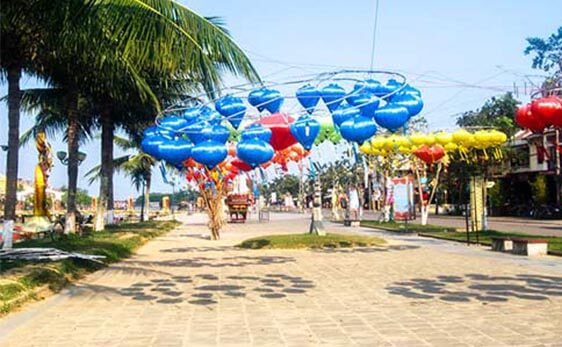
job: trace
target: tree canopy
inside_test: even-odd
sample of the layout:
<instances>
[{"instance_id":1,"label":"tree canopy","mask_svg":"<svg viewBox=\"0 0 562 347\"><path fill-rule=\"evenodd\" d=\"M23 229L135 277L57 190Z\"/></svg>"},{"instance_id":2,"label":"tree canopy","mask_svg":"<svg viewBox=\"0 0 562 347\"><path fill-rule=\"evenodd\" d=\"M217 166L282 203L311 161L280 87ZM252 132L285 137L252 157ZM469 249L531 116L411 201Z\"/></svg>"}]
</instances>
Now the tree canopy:
<instances>
[{"instance_id":1,"label":"tree canopy","mask_svg":"<svg viewBox=\"0 0 562 347\"><path fill-rule=\"evenodd\" d=\"M521 103L515 99L511 93L507 93L501 96L495 96L486 101L482 107L478 109L465 112L457 118L456 124L461 127L492 127L504 132L509 136L513 135L517 128L514 121L514 117L518 106Z\"/></svg>"},{"instance_id":2,"label":"tree canopy","mask_svg":"<svg viewBox=\"0 0 562 347\"><path fill-rule=\"evenodd\" d=\"M524 51L525 55L533 54L532 68L540 69L546 72L553 72L554 75L560 76L562 73L562 25L556 32L552 34L546 39L539 38L537 37L527 38L528 45Z\"/></svg>"}]
</instances>

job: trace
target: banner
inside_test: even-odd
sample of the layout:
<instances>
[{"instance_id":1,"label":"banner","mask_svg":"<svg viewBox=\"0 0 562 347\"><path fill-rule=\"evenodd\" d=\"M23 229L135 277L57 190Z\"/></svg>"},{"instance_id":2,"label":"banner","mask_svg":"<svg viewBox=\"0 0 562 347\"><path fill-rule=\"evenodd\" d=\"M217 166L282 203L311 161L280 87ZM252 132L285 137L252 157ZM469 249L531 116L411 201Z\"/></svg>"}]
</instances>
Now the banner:
<instances>
[{"instance_id":1,"label":"banner","mask_svg":"<svg viewBox=\"0 0 562 347\"><path fill-rule=\"evenodd\" d=\"M393 189L393 200L394 220L400 220L411 219L412 200L413 190L413 177L403 177L401 178L393 178L392 181L394 186Z\"/></svg>"}]
</instances>

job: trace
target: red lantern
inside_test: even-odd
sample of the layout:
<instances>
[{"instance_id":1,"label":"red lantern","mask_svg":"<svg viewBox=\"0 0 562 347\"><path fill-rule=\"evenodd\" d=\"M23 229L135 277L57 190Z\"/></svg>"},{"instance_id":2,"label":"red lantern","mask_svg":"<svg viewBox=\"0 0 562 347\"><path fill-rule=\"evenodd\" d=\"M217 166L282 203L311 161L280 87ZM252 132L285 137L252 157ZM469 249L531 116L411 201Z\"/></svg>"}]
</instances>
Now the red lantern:
<instances>
[{"instance_id":1,"label":"red lantern","mask_svg":"<svg viewBox=\"0 0 562 347\"><path fill-rule=\"evenodd\" d=\"M290 132L289 125L294 122L294 118L289 115L278 112L271 115L263 118L257 122L267 128L269 128L272 132L270 143L273 148L277 151L282 150L296 143L296 140Z\"/></svg>"},{"instance_id":2,"label":"red lantern","mask_svg":"<svg viewBox=\"0 0 562 347\"><path fill-rule=\"evenodd\" d=\"M529 104L520 107L517 111L515 119L516 123L523 128L529 129L534 132L541 132L545 129L545 124L542 119L536 114L532 113L531 108L531 104Z\"/></svg>"},{"instance_id":3,"label":"red lantern","mask_svg":"<svg viewBox=\"0 0 562 347\"><path fill-rule=\"evenodd\" d=\"M562 103L558 97L554 96L550 96L548 97L543 97L532 101L531 106L531 112L533 116L539 117L546 126L554 125L557 126L561 126L562 124L557 124L562 121Z\"/></svg>"},{"instance_id":4,"label":"red lantern","mask_svg":"<svg viewBox=\"0 0 562 347\"><path fill-rule=\"evenodd\" d=\"M252 167L245 162L238 158L234 158L231 163L232 165L240 170L244 171L248 171L252 170Z\"/></svg>"},{"instance_id":5,"label":"red lantern","mask_svg":"<svg viewBox=\"0 0 562 347\"><path fill-rule=\"evenodd\" d=\"M429 165L439 160L444 157L445 153L444 148L439 145L433 145L430 147L426 145L423 145L414 152L416 156Z\"/></svg>"},{"instance_id":6,"label":"red lantern","mask_svg":"<svg viewBox=\"0 0 562 347\"><path fill-rule=\"evenodd\" d=\"M188 171L186 174L186 179L189 183L190 182L194 180L194 176L192 171Z\"/></svg>"}]
</instances>

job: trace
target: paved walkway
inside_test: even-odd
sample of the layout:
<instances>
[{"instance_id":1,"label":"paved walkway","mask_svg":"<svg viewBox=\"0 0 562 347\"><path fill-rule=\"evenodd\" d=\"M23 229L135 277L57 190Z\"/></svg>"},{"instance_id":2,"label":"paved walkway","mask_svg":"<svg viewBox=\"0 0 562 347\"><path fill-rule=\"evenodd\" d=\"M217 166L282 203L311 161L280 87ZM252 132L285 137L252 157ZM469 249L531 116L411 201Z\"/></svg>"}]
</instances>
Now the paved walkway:
<instances>
[{"instance_id":1,"label":"paved walkway","mask_svg":"<svg viewBox=\"0 0 562 347\"><path fill-rule=\"evenodd\" d=\"M184 226L145 245L135 257L98 272L50 299L29 306L23 311L0 320L0 346L26 346L302 346L323 344L329 346L559 346L562 342L562 259L550 257L531 259L493 253L481 248L408 236L382 235L390 241L386 247L328 251L280 250L249 251L236 249L231 246L248 237L268 233L305 232L309 221L301 215L273 214L269 224L229 225L221 241L208 241L203 216L182 217ZM326 224L333 230L352 232L350 228ZM354 229L354 232L373 233L370 229Z\"/></svg>"},{"instance_id":2,"label":"paved walkway","mask_svg":"<svg viewBox=\"0 0 562 347\"><path fill-rule=\"evenodd\" d=\"M488 229L507 232L520 232L529 234L562 237L562 220L539 220L527 218L513 217L488 217ZM457 228L465 231L466 225L466 219L462 216L437 215L431 214L428 219L428 224ZM380 219L380 213L367 211L363 219ZM416 220L411 222L420 224L422 219L418 217Z\"/></svg>"}]
</instances>

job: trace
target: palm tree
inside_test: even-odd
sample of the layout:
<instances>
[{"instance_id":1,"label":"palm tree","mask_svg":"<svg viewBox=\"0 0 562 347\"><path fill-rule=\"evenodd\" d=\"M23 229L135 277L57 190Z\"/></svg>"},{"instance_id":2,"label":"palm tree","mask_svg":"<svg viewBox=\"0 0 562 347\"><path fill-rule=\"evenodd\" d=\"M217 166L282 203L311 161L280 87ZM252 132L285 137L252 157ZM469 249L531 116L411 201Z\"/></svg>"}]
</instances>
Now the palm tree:
<instances>
[{"instance_id":1,"label":"palm tree","mask_svg":"<svg viewBox=\"0 0 562 347\"><path fill-rule=\"evenodd\" d=\"M114 136L113 141L118 147L124 151L134 151L137 153L131 154L127 154L112 160L112 166L115 170L124 172L131 180L137 191L139 191L142 185L143 189L144 202L141 208L141 215L140 220L143 221L145 216L149 216L150 197L150 193L153 167L157 164L157 160L151 156L143 152L140 148L140 142L129 138ZM98 165L90 170L86 175L91 183L98 179L103 179L102 169L103 165Z\"/></svg>"},{"instance_id":2,"label":"palm tree","mask_svg":"<svg viewBox=\"0 0 562 347\"><path fill-rule=\"evenodd\" d=\"M27 27L39 27L34 31L47 36L39 40L32 36L28 44L13 45L12 54L14 63L8 65L9 60L2 60L2 71L17 71L8 74L9 86L10 116L14 120L19 117L19 88L16 84L26 61L23 57L26 48L37 46L37 52L29 57L39 57L33 71L45 78L48 83L65 91L65 107L68 123L67 129L69 192L67 221L70 230L74 229L75 198L78 162L77 158L79 135L78 99L100 91L112 91L113 85L127 76L140 93L141 99L150 100L158 109L159 105L143 74L147 71L158 77L173 77L188 84L198 85L211 95L220 83L223 70L254 80L258 80L257 74L243 52L231 39L216 18L205 18L170 0L62 0L54 7L49 0L37 0L29 1L17 0L9 3L8 12L3 7L2 26L2 39L10 33L15 37L26 37ZM16 150L8 156L10 179L17 178L17 134L14 130L9 145ZM42 7L41 15L47 20L35 20L25 15L26 11L33 13ZM107 123L105 139L110 139L113 128ZM125 99L123 94L109 95L112 101ZM102 75L105 83L98 84ZM7 28L16 28L10 32ZM110 170L103 170L109 175Z\"/></svg>"},{"instance_id":3,"label":"palm tree","mask_svg":"<svg viewBox=\"0 0 562 347\"><path fill-rule=\"evenodd\" d=\"M33 74L38 69L36 56L38 44L45 34L39 25L49 19L44 17L45 12L40 10L37 1L14 0L2 3L2 14L0 18L0 77L7 79L8 89L8 148L6 170L6 195L4 207L4 220L14 220L17 200L17 181L19 157L18 152L21 93L19 82L23 71Z\"/></svg>"}]
</instances>

